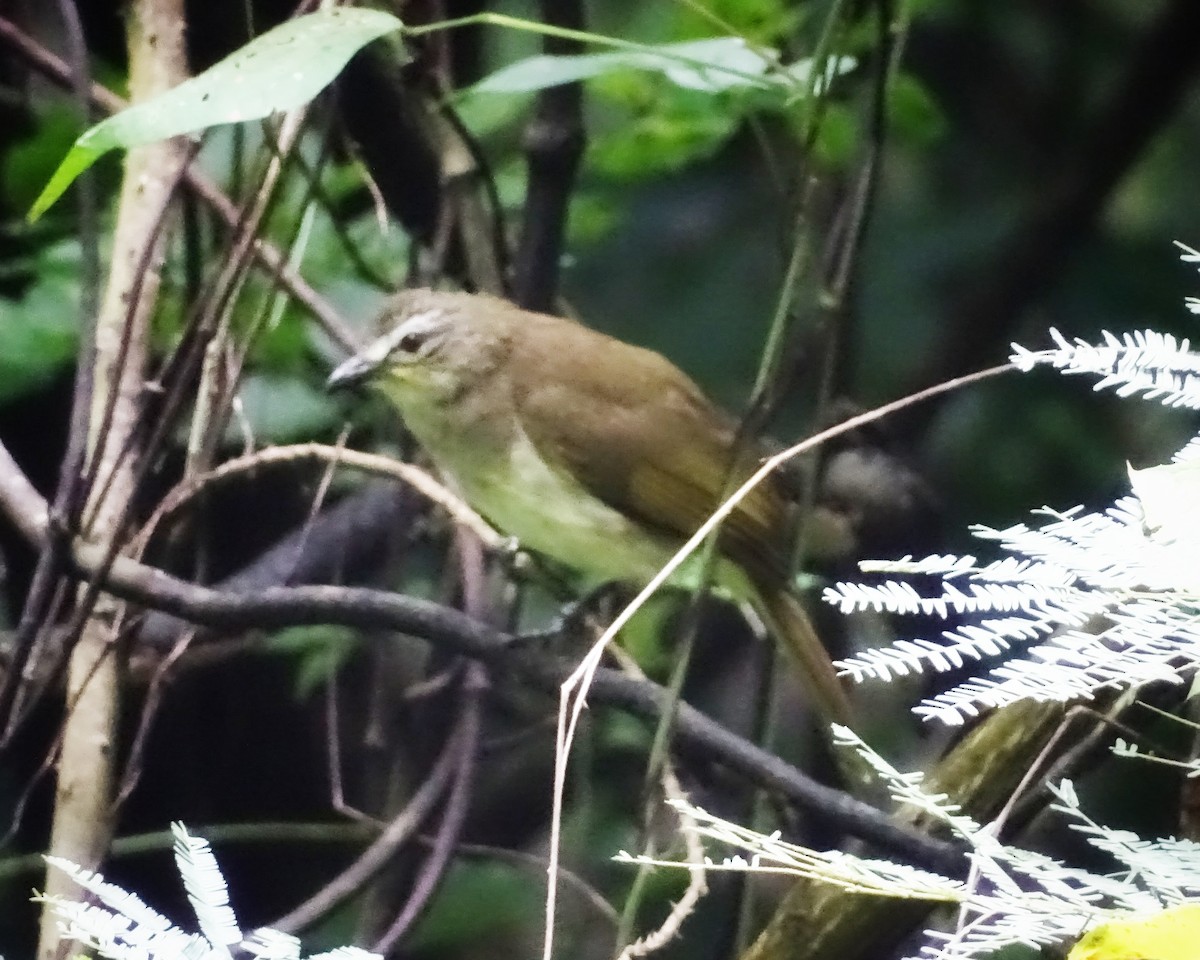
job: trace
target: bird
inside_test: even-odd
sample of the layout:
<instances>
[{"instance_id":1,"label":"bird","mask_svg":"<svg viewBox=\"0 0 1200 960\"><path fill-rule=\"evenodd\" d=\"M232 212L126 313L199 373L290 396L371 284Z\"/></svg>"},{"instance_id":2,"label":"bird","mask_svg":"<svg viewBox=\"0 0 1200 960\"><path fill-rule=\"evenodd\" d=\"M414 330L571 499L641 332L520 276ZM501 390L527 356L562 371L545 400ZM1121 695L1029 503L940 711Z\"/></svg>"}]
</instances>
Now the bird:
<instances>
[{"instance_id":1,"label":"bird","mask_svg":"<svg viewBox=\"0 0 1200 960\"><path fill-rule=\"evenodd\" d=\"M524 548L574 571L586 586L618 581L645 586L718 506L730 480L741 482L757 467L758 450L734 462L740 448L736 421L712 403L690 377L659 353L621 341L570 319L530 311L488 294L408 288L385 301L376 328L386 331L335 368L327 381L330 389L364 386L380 393L398 414L438 470L475 510ZM795 661L814 707L830 722L849 722L851 704L803 605L789 592L792 507L783 481L771 474L738 504L719 529L713 575L715 585L739 604L747 604Z\"/></svg>"}]
</instances>

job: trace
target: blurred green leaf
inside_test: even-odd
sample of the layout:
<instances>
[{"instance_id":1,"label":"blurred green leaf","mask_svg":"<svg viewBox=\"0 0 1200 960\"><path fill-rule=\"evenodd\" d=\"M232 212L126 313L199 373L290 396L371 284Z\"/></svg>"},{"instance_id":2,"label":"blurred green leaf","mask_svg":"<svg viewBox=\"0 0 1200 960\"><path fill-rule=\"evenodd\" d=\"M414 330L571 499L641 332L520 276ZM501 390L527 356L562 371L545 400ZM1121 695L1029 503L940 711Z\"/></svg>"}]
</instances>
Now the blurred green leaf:
<instances>
[{"instance_id":1,"label":"blurred green leaf","mask_svg":"<svg viewBox=\"0 0 1200 960\"><path fill-rule=\"evenodd\" d=\"M597 138L589 152L589 163L597 172L623 180L640 179L675 170L715 152L732 134L741 120L742 112L738 105L692 91L667 88L651 79L607 78L600 94L608 101L602 115L604 135Z\"/></svg>"},{"instance_id":2,"label":"blurred green leaf","mask_svg":"<svg viewBox=\"0 0 1200 960\"><path fill-rule=\"evenodd\" d=\"M686 593L676 589L660 591L650 598L622 630L619 639L620 644L635 660L643 671L652 678L665 681L668 677L676 655L677 630L670 630L672 626L678 627L678 616L688 602Z\"/></svg>"},{"instance_id":3,"label":"blurred green leaf","mask_svg":"<svg viewBox=\"0 0 1200 960\"><path fill-rule=\"evenodd\" d=\"M588 154L588 165L605 176L626 180L637 180L677 171L686 165L711 156L734 134L747 116L759 111L781 113L790 118L804 112L806 100L796 100L796 95L809 89L809 61L800 62L770 74L771 82L760 88L741 87L717 91L698 90L673 84L661 75L642 71L616 71L597 77L592 105L593 135ZM835 69L843 71L853 66L851 59L843 58L835 62ZM779 79L785 73L792 79Z\"/></svg>"},{"instance_id":4,"label":"blurred green leaf","mask_svg":"<svg viewBox=\"0 0 1200 960\"><path fill-rule=\"evenodd\" d=\"M935 142L945 135L948 128L946 118L930 91L920 80L908 73L900 73L895 78L888 95L888 113L890 122L896 133L917 145L926 145Z\"/></svg>"},{"instance_id":5,"label":"blurred green leaf","mask_svg":"<svg viewBox=\"0 0 1200 960\"><path fill-rule=\"evenodd\" d=\"M761 43L772 43L794 35L808 10L786 0L706 0L701 12L680 4L675 6L673 12L677 19L676 30L685 35L699 31L702 35L711 34L714 23L719 22L728 25L735 32Z\"/></svg>"},{"instance_id":6,"label":"blurred green leaf","mask_svg":"<svg viewBox=\"0 0 1200 960\"><path fill-rule=\"evenodd\" d=\"M54 101L40 112L29 136L14 144L4 153L3 182L4 195L10 208L16 210L27 209L35 200L61 159L78 135L81 124L75 108L69 101Z\"/></svg>"},{"instance_id":7,"label":"blurred green leaf","mask_svg":"<svg viewBox=\"0 0 1200 960\"><path fill-rule=\"evenodd\" d=\"M496 92L484 97L464 96L456 106L457 113L464 125L480 138L487 138L510 129L518 129L526 116L529 98L520 93L503 94Z\"/></svg>"},{"instance_id":8,"label":"blurred green leaf","mask_svg":"<svg viewBox=\"0 0 1200 960\"><path fill-rule=\"evenodd\" d=\"M597 727L596 734L597 748L608 753L626 753L636 757L646 757L653 743L654 729L641 719L612 710Z\"/></svg>"},{"instance_id":9,"label":"blurred green leaf","mask_svg":"<svg viewBox=\"0 0 1200 960\"><path fill-rule=\"evenodd\" d=\"M300 311L294 308L284 310L284 318L278 323L266 325L254 338L252 355L257 371L282 377L299 375L311 367L310 350L311 336L307 325L303 320Z\"/></svg>"},{"instance_id":10,"label":"blurred green leaf","mask_svg":"<svg viewBox=\"0 0 1200 960\"><path fill-rule=\"evenodd\" d=\"M30 265L35 279L19 300L0 299L0 403L6 403L46 383L74 360L78 341L78 279L80 267L78 243L73 239L40 249Z\"/></svg>"},{"instance_id":11,"label":"blurred green leaf","mask_svg":"<svg viewBox=\"0 0 1200 960\"><path fill-rule=\"evenodd\" d=\"M606 196L601 196L593 192L581 190L573 200L569 227L572 245L594 243L609 232L619 220L620 213L612 199Z\"/></svg>"},{"instance_id":12,"label":"blurred green leaf","mask_svg":"<svg viewBox=\"0 0 1200 960\"><path fill-rule=\"evenodd\" d=\"M474 943L482 943L508 929L519 929L521 924L530 922L539 915L542 901L541 884L533 881L526 873L506 864L457 860L451 867L436 897L406 944L409 953L450 950Z\"/></svg>"},{"instance_id":13,"label":"blurred green leaf","mask_svg":"<svg viewBox=\"0 0 1200 960\"><path fill-rule=\"evenodd\" d=\"M471 89L470 93L500 93L529 92L600 76L620 70L638 70L658 73L680 87L711 93L739 87L764 87L768 84L764 77L773 64L772 59L752 49L739 37L721 37L702 40L672 43L639 49L590 54L550 56L537 55L510 65L484 78Z\"/></svg>"},{"instance_id":14,"label":"blurred green leaf","mask_svg":"<svg viewBox=\"0 0 1200 960\"><path fill-rule=\"evenodd\" d=\"M856 109L845 104L828 101L824 106L814 144L815 153L826 167L832 170L841 170L846 169L855 156L860 141L861 125Z\"/></svg>"},{"instance_id":15,"label":"blurred green leaf","mask_svg":"<svg viewBox=\"0 0 1200 960\"><path fill-rule=\"evenodd\" d=\"M354 53L369 42L404 25L398 19L382 11L342 7L301 16L268 31L201 74L156 97L130 107L83 132L31 208L29 219L36 219L50 207L79 174L112 149L137 146L217 125L258 119L305 104L330 83Z\"/></svg>"},{"instance_id":16,"label":"blurred green leaf","mask_svg":"<svg viewBox=\"0 0 1200 960\"><path fill-rule=\"evenodd\" d=\"M283 654L294 657L299 661L295 680L295 693L300 700L306 699L338 671L357 646L357 633L350 628L323 625L288 628L273 635L265 643L269 652Z\"/></svg>"},{"instance_id":17,"label":"blurred green leaf","mask_svg":"<svg viewBox=\"0 0 1200 960\"><path fill-rule=\"evenodd\" d=\"M340 421L339 406L324 391L297 378L258 373L245 377L238 392L244 415L258 443L286 443L306 439L329 429ZM240 443L241 435L238 419L234 418L228 427L227 442Z\"/></svg>"}]
</instances>

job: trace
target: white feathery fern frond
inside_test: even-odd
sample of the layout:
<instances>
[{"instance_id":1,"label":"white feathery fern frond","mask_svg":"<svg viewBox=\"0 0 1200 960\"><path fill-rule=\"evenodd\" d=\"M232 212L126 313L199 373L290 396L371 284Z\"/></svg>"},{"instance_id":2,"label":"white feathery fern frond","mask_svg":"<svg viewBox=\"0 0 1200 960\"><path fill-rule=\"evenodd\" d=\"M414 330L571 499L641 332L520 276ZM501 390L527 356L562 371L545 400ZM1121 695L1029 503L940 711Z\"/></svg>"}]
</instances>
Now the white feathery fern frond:
<instances>
[{"instance_id":1,"label":"white feathery fern frond","mask_svg":"<svg viewBox=\"0 0 1200 960\"><path fill-rule=\"evenodd\" d=\"M920 772L901 772L868 745L852 729L835 723L831 728L833 743L837 748L852 750L860 756L885 786L896 802L918 810L949 828L958 837L975 845L982 839L991 845L990 835L986 834L973 819L962 813L960 805L950 800L946 793L931 793L922 788L926 776Z\"/></svg>"},{"instance_id":2,"label":"white feathery fern frond","mask_svg":"<svg viewBox=\"0 0 1200 960\"><path fill-rule=\"evenodd\" d=\"M1172 462L1177 464L1182 463L1191 463L1200 460L1200 436L1194 438L1173 456Z\"/></svg>"},{"instance_id":3,"label":"white feathery fern frond","mask_svg":"<svg viewBox=\"0 0 1200 960\"><path fill-rule=\"evenodd\" d=\"M1057 346L1053 349L1033 351L1013 343L1010 359L1018 369L1026 372L1040 365L1052 366L1065 374L1092 374L1100 377L1093 389L1097 391L1112 389L1121 397L1141 396L1167 406L1200 409L1200 356L1191 353L1189 341L1151 330L1129 332L1119 338L1108 332L1103 333L1104 345L1092 345L1077 337L1072 343L1052 327L1049 333Z\"/></svg>"},{"instance_id":4,"label":"white feathery fern frond","mask_svg":"<svg viewBox=\"0 0 1200 960\"><path fill-rule=\"evenodd\" d=\"M861 563L864 573L940 579L940 589L896 579L870 583L839 582L825 589L824 599L844 613L869 612L971 618L937 639L906 639L838 661L839 672L857 681L905 676L922 670L949 671L972 661L1018 651L1013 659L919 705L916 713L952 724L1021 699L1064 700L1089 697L1103 687L1126 687L1160 679L1174 681L1200 665L1200 440L1199 436L1177 453L1171 465L1129 472L1134 493L1099 511L1040 509L1038 522L999 529L976 525L971 532L1003 552L999 559L981 564L975 556L938 556ZM1200 354L1191 353L1189 341L1153 331L1103 335L1102 344L1071 341L1052 328L1053 349L1033 350L1013 344L1012 362L1022 371L1046 364L1064 373L1096 375L1095 390L1114 388L1121 397L1137 395L1172 406L1200 409ZM1178 243L1184 262L1200 264L1199 251Z\"/></svg>"},{"instance_id":5,"label":"white feathery fern frond","mask_svg":"<svg viewBox=\"0 0 1200 960\"><path fill-rule=\"evenodd\" d=\"M269 928L261 928L250 933L243 942L242 947L251 955L258 958L271 958L271 960L300 960L301 952L301 943L297 937Z\"/></svg>"},{"instance_id":6,"label":"white feathery fern frond","mask_svg":"<svg viewBox=\"0 0 1200 960\"><path fill-rule=\"evenodd\" d=\"M133 893L105 880L98 872L88 870L59 857L47 856L45 862L65 873L84 890L91 894L105 907L114 913L121 914L131 922L150 931L171 929L172 924L166 917L151 908Z\"/></svg>"},{"instance_id":7,"label":"white feathery fern frond","mask_svg":"<svg viewBox=\"0 0 1200 960\"><path fill-rule=\"evenodd\" d=\"M1179 241L1174 241L1174 245L1182 251L1180 258L1181 262L1188 263L1200 263L1200 252L1186 244Z\"/></svg>"},{"instance_id":8,"label":"white feathery fern frond","mask_svg":"<svg viewBox=\"0 0 1200 960\"><path fill-rule=\"evenodd\" d=\"M1181 771L1189 778L1200 777L1200 758L1184 759L1163 756L1152 750L1145 750L1136 743L1117 737L1110 749L1113 755L1120 758L1133 759L1157 765L1167 766Z\"/></svg>"},{"instance_id":9,"label":"white feathery fern frond","mask_svg":"<svg viewBox=\"0 0 1200 960\"><path fill-rule=\"evenodd\" d=\"M943 672L1017 649L1017 656L917 706L916 715L952 724L1022 699L1051 700L1085 699L1104 687L1122 688L1155 680L1178 682L1182 673L1200 664L1200 580L1189 537L1148 528L1140 500L1125 496L1103 512L1039 510L1041 525L1018 524L1004 529L976 526L973 534L1005 550L1004 558L984 565L975 558L934 557L866 565L868 569L915 572L924 576L943 570L941 584L925 594L903 579L870 584L840 582L826 589L824 599L846 613L865 611L968 617L968 621L934 639L906 639L838 661L839 672L857 681L894 678L928 670ZM1142 470L1136 479L1187 484L1187 466L1170 468L1185 475L1164 477Z\"/></svg>"},{"instance_id":10,"label":"white feathery fern frond","mask_svg":"<svg viewBox=\"0 0 1200 960\"><path fill-rule=\"evenodd\" d=\"M888 581L882 584L866 585L841 581L826 589L825 600L845 612L860 610L885 610L896 613L935 615L946 618L951 612L961 614L988 611L1005 612L1028 609L1032 603L1050 602L1057 598L1067 602L1079 592L1038 583L1002 583L988 582L975 574L971 586L961 589L949 580L943 582L942 592L935 596L923 596L910 584L904 581Z\"/></svg>"},{"instance_id":11,"label":"white feathery fern frond","mask_svg":"<svg viewBox=\"0 0 1200 960\"><path fill-rule=\"evenodd\" d=\"M40 896L33 899L51 906L57 918L61 938L79 943L104 957L117 958L164 958L208 956L208 943L197 934L190 934L167 923L163 926L153 922L147 923L117 909L54 896ZM128 900L125 905L133 907L133 900Z\"/></svg>"},{"instance_id":12,"label":"white feathery fern frond","mask_svg":"<svg viewBox=\"0 0 1200 960\"><path fill-rule=\"evenodd\" d=\"M229 902L227 886L207 840L189 835L183 824L176 822L170 826L175 839L174 850L177 868L194 911L202 934L215 949L229 955L227 948L242 941L242 934Z\"/></svg>"},{"instance_id":13,"label":"white feathery fern frond","mask_svg":"<svg viewBox=\"0 0 1200 960\"><path fill-rule=\"evenodd\" d=\"M839 851L818 851L782 840L778 833L765 835L714 816L682 799L667 800L691 822L686 828L700 837L749 854L749 858L734 853L719 863L705 858L704 869L735 872L772 873L822 880L853 892L938 902L959 903L964 893L966 884L906 864L861 858ZM689 864L621 851L612 859L622 863L687 869Z\"/></svg>"},{"instance_id":14,"label":"white feathery fern frond","mask_svg":"<svg viewBox=\"0 0 1200 960\"><path fill-rule=\"evenodd\" d=\"M58 897L38 897L34 899L50 904L58 918L62 938L82 944L100 956L116 960L225 960L231 956L230 947L240 944L245 951L262 960L300 960L300 942L295 938L264 927L244 939L228 901L226 884L207 842L189 835L182 824L174 824L176 863L199 921L201 933L186 932L149 907L135 895L103 879L101 875L56 857L46 857L47 863L63 871L101 902L93 905ZM379 956L357 948L348 947L314 956L309 960L380 960Z\"/></svg>"},{"instance_id":15,"label":"white feathery fern frond","mask_svg":"<svg viewBox=\"0 0 1200 960\"><path fill-rule=\"evenodd\" d=\"M1079 580L1075 573L1062 565L1008 556L979 567L974 574L975 579L986 582L1031 584L1040 585L1048 588L1073 586Z\"/></svg>"},{"instance_id":16,"label":"white feathery fern frond","mask_svg":"<svg viewBox=\"0 0 1200 960\"><path fill-rule=\"evenodd\" d=\"M1008 617L983 619L974 624L965 624L952 631L944 631L940 640L917 638L897 641L886 647L869 649L856 656L837 661L838 670L858 683L869 678L884 680L923 672L928 668L938 672L960 669L972 661L979 661L1007 653L1015 641L1025 642L1048 636L1059 626L1059 620L1050 614L1031 613Z\"/></svg>"},{"instance_id":17,"label":"white feathery fern frond","mask_svg":"<svg viewBox=\"0 0 1200 960\"><path fill-rule=\"evenodd\" d=\"M905 640L840 661L836 666L856 680L899 676L929 668L943 671L1018 648L1016 657L921 704L915 712L951 724L1021 699L1052 701L1089 698L1102 688L1127 689L1155 679L1178 683L1200 664L1200 436L1164 467L1130 472L1134 493L1102 511L1040 509L1037 522L1000 529L978 526L972 532L1005 554L982 564L973 556L935 556L863 563L863 572L922 578L916 585L900 578L865 584L841 582L825 589L824 600L845 611L973 617L936 640ZM970 884L831 851L824 853L763 837L689 807L691 828L740 852L715 869L770 871L818 879L852 890L959 904L959 924L953 932L928 931L931 942L919 950L924 960L969 960L1014 944L1060 944L1101 923L1152 920L1172 906L1200 910L1200 845L1186 840L1144 841L1129 832L1107 829L1084 814L1069 781L1055 788L1055 809L1119 868L1110 874L1093 874L1037 853L1007 847L943 796L926 794L919 774L900 773L846 728L834 727L835 743L858 752L888 787L894 799L942 823L970 846ZM1200 355L1190 354L1188 342L1151 331L1112 336L1097 347L1050 331L1056 348L1037 352L1014 345L1013 362L1023 370L1046 364L1065 372L1098 375L1096 387L1200 410ZM1180 245L1188 262L1200 264L1200 252Z\"/></svg>"},{"instance_id":18,"label":"white feathery fern frond","mask_svg":"<svg viewBox=\"0 0 1200 960\"><path fill-rule=\"evenodd\" d=\"M1133 909L1143 909L1142 895L1151 895L1155 904L1168 906L1186 902L1200 896L1200 844L1186 839L1169 838L1147 841L1131 832L1104 827L1085 813L1074 790L1067 784L1048 785L1056 801L1050 808L1073 820L1072 827L1087 837L1090 844L1112 856L1114 860L1125 865L1127 872L1113 876L1124 888L1139 890Z\"/></svg>"},{"instance_id":19,"label":"white feathery fern frond","mask_svg":"<svg viewBox=\"0 0 1200 960\"><path fill-rule=\"evenodd\" d=\"M959 921L954 931L930 930L915 960L970 960L1012 944L1053 945L1072 940L1097 923L1155 914L1172 905L1200 902L1200 846L1188 841L1142 841L1128 833L1103 827L1085 815L1069 781L1055 786L1056 809L1085 834L1088 842L1126 868L1114 874L1099 874L1068 866L1052 857L1002 844L991 830L972 821L944 796L925 793L921 774L899 772L846 728L834 727L835 740L842 747L856 750L884 781L895 798L946 825L971 850L972 880L966 882L889 862L856 857L840 851L820 851L783 841L777 833L767 836L722 820L683 801L673 804L684 809L693 832L734 852L719 864L709 862L708 869L784 874L821 880L855 892L957 905ZM678 868L687 865L621 853L617 860Z\"/></svg>"},{"instance_id":20,"label":"white feathery fern frond","mask_svg":"<svg viewBox=\"0 0 1200 960\"><path fill-rule=\"evenodd\" d=\"M859 565L864 572L893 572L914 575L924 574L939 575L946 579L976 571L976 560L973 556L933 555L917 561L910 555L896 560L864 560Z\"/></svg>"}]
</instances>

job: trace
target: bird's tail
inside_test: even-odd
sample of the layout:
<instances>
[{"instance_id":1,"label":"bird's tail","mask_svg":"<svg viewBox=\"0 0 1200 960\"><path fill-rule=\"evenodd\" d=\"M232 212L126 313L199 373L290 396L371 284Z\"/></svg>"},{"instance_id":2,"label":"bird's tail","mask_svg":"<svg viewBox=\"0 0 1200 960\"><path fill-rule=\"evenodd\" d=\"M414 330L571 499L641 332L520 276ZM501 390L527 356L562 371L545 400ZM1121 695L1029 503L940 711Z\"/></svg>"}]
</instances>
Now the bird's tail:
<instances>
[{"instance_id":1,"label":"bird's tail","mask_svg":"<svg viewBox=\"0 0 1200 960\"><path fill-rule=\"evenodd\" d=\"M817 709L825 721L850 725L852 721L853 711L842 682L837 676L828 653L821 642L809 617L798 599L779 586L772 589L759 588L753 605L769 630L784 647L791 658L799 668L802 679Z\"/></svg>"}]
</instances>

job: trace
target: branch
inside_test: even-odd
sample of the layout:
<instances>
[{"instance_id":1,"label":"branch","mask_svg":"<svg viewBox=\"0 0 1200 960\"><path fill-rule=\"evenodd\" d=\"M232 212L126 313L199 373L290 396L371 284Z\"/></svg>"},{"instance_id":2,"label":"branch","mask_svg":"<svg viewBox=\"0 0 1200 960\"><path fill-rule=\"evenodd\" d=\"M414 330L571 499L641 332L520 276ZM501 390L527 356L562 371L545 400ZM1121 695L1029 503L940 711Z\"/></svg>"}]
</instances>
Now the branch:
<instances>
[{"instance_id":1,"label":"branch","mask_svg":"<svg viewBox=\"0 0 1200 960\"><path fill-rule=\"evenodd\" d=\"M388 629L410 634L521 676L546 693L556 693L573 668L570 663L513 649L515 638L492 629L456 611L421 599L373 589L322 586L269 588L250 596L232 595L182 582L160 570L120 558L112 569L107 586L115 594L208 626L228 629L265 628L332 623L366 629ZM751 744L684 703L675 722L680 743L728 766L759 785L777 791L802 808L838 824L843 830L934 869L956 874L964 863L955 847L896 826L874 808L815 781L781 759ZM653 721L660 718L668 693L655 683L630 680L614 670L600 669L590 696L593 701L619 707ZM76 546L75 559L82 573L87 572L96 549L86 544Z\"/></svg>"},{"instance_id":2,"label":"branch","mask_svg":"<svg viewBox=\"0 0 1200 960\"><path fill-rule=\"evenodd\" d=\"M407 529L413 520L415 504L404 488L390 482L378 481L366 485L286 534L244 566L214 585L218 590L234 594L246 594L268 587L290 584L315 584L338 579L344 582L359 582L381 563L381 559L400 531ZM139 645L161 651L171 649L185 630L194 629L190 623L160 611L150 611L143 618L138 635Z\"/></svg>"},{"instance_id":3,"label":"branch","mask_svg":"<svg viewBox=\"0 0 1200 960\"><path fill-rule=\"evenodd\" d=\"M579 82L549 87L538 94L534 115L525 131L524 140L528 163L528 184L519 246L514 263L514 300L523 307L543 312L554 312L558 292L560 267L569 201L585 143L582 115L582 87ZM581 0L541 0L542 19L546 24L575 31L583 30L584 20ZM581 51L581 43L547 35L543 41L546 55L572 54Z\"/></svg>"},{"instance_id":4,"label":"branch","mask_svg":"<svg viewBox=\"0 0 1200 960\"><path fill-rule=\"evenodd\" d=\"M205 626L231 630L325 624L398 631L450 649L515 675L554 696L574 665L555 657L540 656L514 645L515 637L491 628L459 612L415 597L364 588L317 586L265 588L250 595L231 594L192 584L127 557L115 558L104 585L112 594ZM915 863L952 875L962 874L966 864L960 849L893 822L877 809L816 781L776 756L744 740L687 704L680 704L676 721L678 743L730 768L757 785L776 792L812 814L837 824L841 829ZM632 680L612 669L599 669L590 694L592 701L618 707L654 722L667 706L668 693L656 683ZM18 468L0 444L0 511L19 520L18 527L37 531L36 543L46 537L45 505L24 479L11 475ZM102 546L76 541L70 558L80 576L93 576L105 557Z\"/></svg>"}]
</instances>

